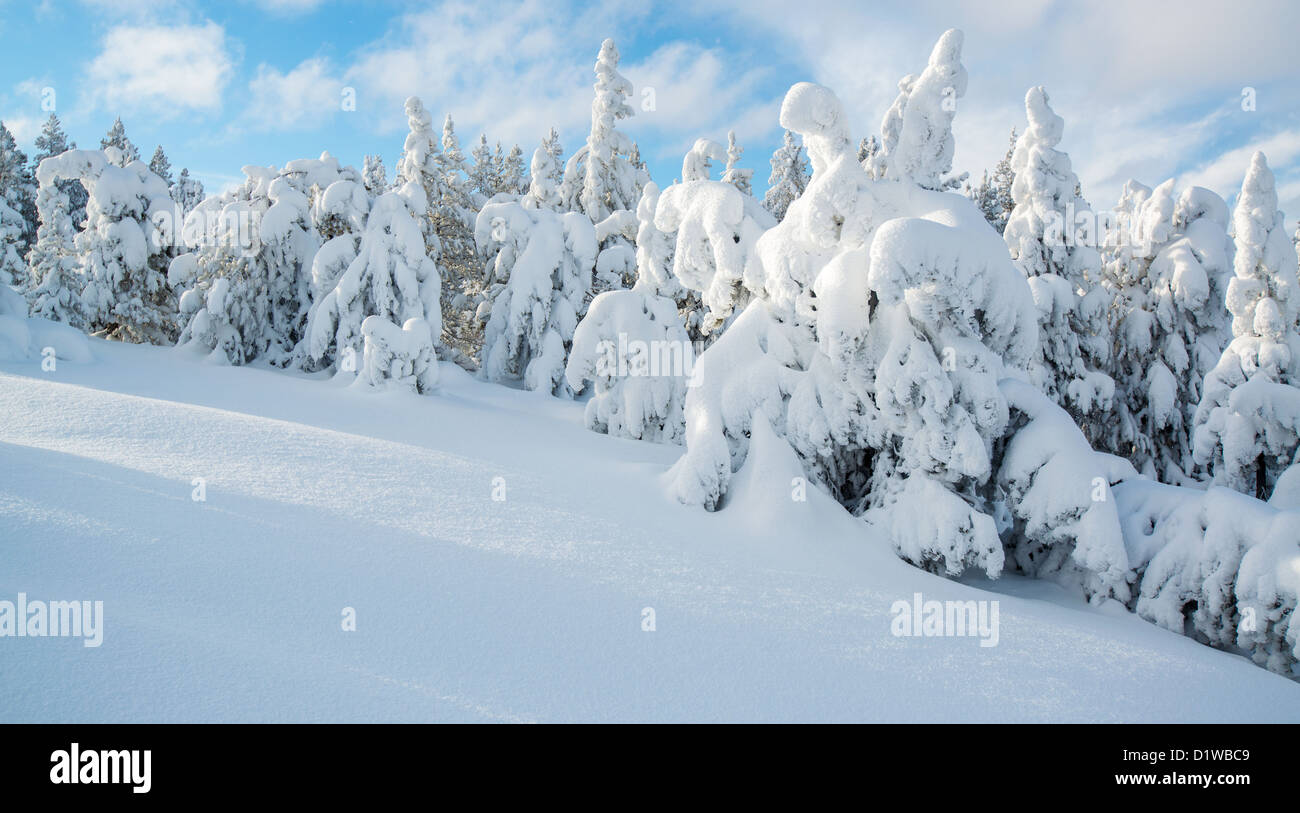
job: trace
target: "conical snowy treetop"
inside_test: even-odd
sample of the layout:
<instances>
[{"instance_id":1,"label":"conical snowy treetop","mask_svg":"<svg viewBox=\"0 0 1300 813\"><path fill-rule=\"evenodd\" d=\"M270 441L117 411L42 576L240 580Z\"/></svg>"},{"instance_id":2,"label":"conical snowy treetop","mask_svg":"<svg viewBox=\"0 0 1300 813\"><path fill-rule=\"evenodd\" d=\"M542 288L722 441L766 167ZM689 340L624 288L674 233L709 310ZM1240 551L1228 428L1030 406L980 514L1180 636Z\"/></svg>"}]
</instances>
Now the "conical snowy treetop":
<instances>
[{"instance_id":1,"label":"conical snowy treetop","mask_svg":"<svg viewBox=\"0 0 1300 813\"><path fill-rule=\"evenodd\" d=\"M1297 289L1297 261L1295 248L1285 233L1283 217L1277 208L1277 196L1274 177L1262 152L1255 152L1233 214L1232 232L1236 248L1234 263L1235 276L1228 285L1227 306L1233 316L1233 334L1238 337L1250 333L1275 341L1295 330L1300 299Z\"/></svg>"}]
</instances>

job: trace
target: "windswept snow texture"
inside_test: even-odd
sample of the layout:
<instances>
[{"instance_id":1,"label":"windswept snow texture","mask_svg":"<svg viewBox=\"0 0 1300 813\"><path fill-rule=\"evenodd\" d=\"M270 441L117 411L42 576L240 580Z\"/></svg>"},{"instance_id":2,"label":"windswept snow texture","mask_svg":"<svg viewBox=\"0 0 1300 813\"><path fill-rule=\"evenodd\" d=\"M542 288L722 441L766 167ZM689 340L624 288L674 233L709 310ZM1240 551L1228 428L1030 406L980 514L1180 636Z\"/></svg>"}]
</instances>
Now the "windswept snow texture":
<instances>
[{"instance_id":1,"label":"windswept snow texture","mask_svg":"<svg viewBox=\"0 0 1300 813\"><path fill-rule=\"evenodd\" d=\"M1107 605L1093 609L1050 583L1016 578L954 582L913 569L815 488L804 502L790 501L788 480L802 470L786 444L765 426L756 426L751 464L734 479L726 512L710 513L676 504L660 487L660 475L680 452L676 447L610 438L584 429L581 405L475 381L444 362L436 396L371 391L253 367L212 367L174 350L90 340L93 364L60 360L55 372L42 372L38 358L0 362L0 599L103 600L106 633L99 649L58 638L0 638L1 721L599 721L603 720L1122 721L1300 721L1300 685ZM890 605L919 591L926 600L1000 600L1000 642L986 649L976 638L898 638L890 635ZM356 632L340 629L345 607L356 609ZM194 478L204 478L206 502L193 501ZM654 631L643 631L644 609L654 608Z\"/></svg>"}]
</instances>

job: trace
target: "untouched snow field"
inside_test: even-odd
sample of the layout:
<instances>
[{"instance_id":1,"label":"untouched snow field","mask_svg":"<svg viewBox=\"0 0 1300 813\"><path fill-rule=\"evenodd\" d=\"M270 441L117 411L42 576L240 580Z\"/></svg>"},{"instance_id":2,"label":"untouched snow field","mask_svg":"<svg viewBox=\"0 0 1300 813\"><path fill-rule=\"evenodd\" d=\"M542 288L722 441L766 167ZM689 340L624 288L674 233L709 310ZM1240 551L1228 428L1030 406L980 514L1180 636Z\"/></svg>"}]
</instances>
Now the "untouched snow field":
<instances>
[{"instance_id":1,"label":"untouched snow field","mask_svg":"<svg viewBox=\"0 0 1300 813\"><path fill-rule=\"evenodd\" d=\"M582 428L582 405L479 382L444 363L437 395L375 394L264 369L212 367L181 351L91 340L94 364L63 363L47 374L37 361L0 364L0 599L103 600L104 645L86 649L78 639L0 638L1 721L648 721L663 720L1050 721L1300 721L1300 685L1118 611L1091 608L1051 584L1017 578L956 584L911 568L828 498L812 491L806 504L790 500L789 485L787 452L756 442L753 464L737 476L727 509L713 515L667 498L660 478L681 450L598 435ZM899 638L890 633L890 605L919 591L928 599L999 599L999 643L981 648L978 638ZM356 608L357 631L340 629L344 607ZM206 480L206 502L191 499L194 477ZM494 478L503 478L506 500L493 501ZM654 609L655 631L641 629L646 607Z\"/></svg>"}]
</instances>

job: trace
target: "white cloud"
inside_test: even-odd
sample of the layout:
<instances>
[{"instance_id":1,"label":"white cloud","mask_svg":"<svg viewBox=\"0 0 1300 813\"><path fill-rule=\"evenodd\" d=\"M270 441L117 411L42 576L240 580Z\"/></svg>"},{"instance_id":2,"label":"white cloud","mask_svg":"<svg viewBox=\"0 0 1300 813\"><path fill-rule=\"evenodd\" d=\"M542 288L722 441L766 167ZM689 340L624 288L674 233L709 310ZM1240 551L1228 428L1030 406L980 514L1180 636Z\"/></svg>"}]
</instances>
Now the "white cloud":
<instances>
[{"instance_id":1,"label":"white cloud","mask_svg":"<svg viewBox=\"0 0 1300 813\"><path fill-rule=\"evenodd\" d=\"M18 145L31 146L40 131L44 119L30 115L20 114L7 116L2 119L4 125L12 134Z\"/></svg>"},{"instance_id":2,"label":"white cloud","mask_svg":"<svg viewBox=\"0 0 1300 813\"><path fill-rule=\"evenodd\" d=\"M447 3L435 10L408 14L398 19L387 36L367 47L343 77L346 82L357 87L359 104L381 132L405 125L401 104L408 95L419 95L437 120L451 112L464 145L485 129L491 139L519 143L529 153L551 125L568 134L585 133L589 125L594 61L603 39L637 20L637 14L612 2L577 12L536 0L510 5L458 2ZM570 153L577 144L566 143Z\"/></svg>"},{"instance_id":3,"label":"white cloud","mask_svg":"<svg viewBox=\"0 0 1300 813\"><path fill-rule=\"evenodd\" d=\"M1257 151L1263 151L1274 171L1293 163L1300 157L1300 130L1292 129L1279 132L1227 151L1187 172L1180 179L1180 183L1194 184L1213 189L1226 197L1239 191L1253 155Z\"/></svg>"},{"instance_id":4,"label":"white cloud","mask_svg":"<svg viewBox=\"0 0 1300 813\"><path fill-rule=\"evenodd\" d=\"M227 51L225 32L222 26L210 21L200 25L161 26L157 25L117 25L104 36L102 51L87 67L87 77L93 100L115 113L146 108L163 119L189 111L213 112L220 109L223 91L233 72L233 62Z\"/></svg>"},{"instance_id":5,"label":"white cloud","mask_svg":"<svg viewBox=\"0 0 1300 813\"><path fill-rule=\"evenodd\" d=\"M945 27L958 27L966 33L963 61L971 76L954 125L957 147L954 167L976 175L1002 158L1010 126L1024 126L1023 97L1029 86L1044 84L1067 124L1063 147L1072 157L1087 196L1100 206L1111 205L1129 176L1151 184L1182 172L1227 135L1239 143L1254 138L1300 104L1300 88L1294 83L1294 32L1300 28L1300 4L1283 0L1248 0L1228 6L1212 0L1126 2L1122 7L1088 11L1067 0L1018 0L991 13L985 6L949 0L893 0L868 4L847 0L823 0L799 15L779 0L755 0L738 8L722 0L692 0L688 14L726 16L733 38L745 29L777 58L808 71L806 78L828 85L843 99L855 134L873 133L895 94L898 76L922 70L931 46ZM1259 89L1259 115L1252 121L1225 118L1238 109L1240 90L1248 85Z\"/></svg>"},{"instance_id":6,"label":"white cloud","mask_svg":"<svg viewBox=\"0 0 1300 813\"><path fill-rule=\"evenodd\" d=\"M734 129L741 144L779 129L778 121L780 97L765 99L756 91L765 73L758 71L737 71L732 56L718 48L708 49L692 43L673 41L662 46L640 63L627 65L621 70L634 86L634 96L630 101L636 111L635 126L638 133L653 133L661 139L659 154L679 158L701 137L710 137L723 143L728 130Z\"/></svg>"},{"instance_id":7,"label":"white cloud","mask_svg":"<svg viewBox=\"0 0 1300 813\"><path fill-rule=\"evenodd\" d=\"M1229 150L1185 173L1179 179L1179 184L1193 184L1207 187L1229 200L1239 192L1252 156L1257 151L1263 151L1276 178L1279 207L1286 215L1288 224L1292 224L1300 214L1300 129L1286 129Z\"/></svg>"},{"instance_id":8,"label":"white cloud","mask_svg":"<svg viewBox=\"0 0 1300 813\"><path fill-rule=\"evenodd\" d=\"M256 76L249 84L252 97L248 110L240 120L240 126L247 125L253 129L282 130L318 126L341 109L343 83L335 74L329 62L321 58L312 58L304 61L285 74L267 65L259 65Z\"/></svg>"}]
</instances>

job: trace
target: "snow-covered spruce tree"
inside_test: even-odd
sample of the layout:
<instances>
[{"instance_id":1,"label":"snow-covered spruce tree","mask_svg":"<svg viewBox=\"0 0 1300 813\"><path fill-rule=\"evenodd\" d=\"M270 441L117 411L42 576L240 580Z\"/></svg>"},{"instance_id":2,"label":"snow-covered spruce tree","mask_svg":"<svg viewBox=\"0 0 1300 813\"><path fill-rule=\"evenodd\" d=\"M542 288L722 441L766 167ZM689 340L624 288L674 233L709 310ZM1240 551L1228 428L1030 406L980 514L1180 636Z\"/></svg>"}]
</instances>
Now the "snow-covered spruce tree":
<instances>
[{"instance_id":1,"label":"snow-covered spruce tree","mask_svg":"<svg viewBox=\"0 0 1300 813\"><path fill-rule=\"evenodd\" d=\"M875 160L875 156L880 152L880 142L877 136L870 135L862 138L859 144L857 157L860 164L870 172Z\"/></svg>"},{"instance_id":2,"label":"snow-covered spruce tree","mask_svg":"<svg viewBox=\"0 0 1300 813\"><path fill-rule=\"evenodd\" d=\"M23 236L27 224L18 211L12 208L4 198L0 195L0 287L7 287L16 284L25 284L28 276L27 266L22 256Z\"/></svg>"},{"instance_id":3,"label":"snow-covered spruce tree","mask_svg":"<svg viewBox=\"0 0 1300 813\"><path fill-rule=\"evenodd\" d=\"M627 101L632 92L632 84L618 72L619 53L612 39L605 39L596 61L590 132L585 145L571 157L565 167L561 189L562 210L584 212L596 226L599 252L596 274L591 291L593 295L603 291L630 287L635 277L635 252L630 234L636 231L635 209L648 174L633 160L634 144L617 127L618 121L631 117L634 111Z\"/></svg>"},{"instance_id":4,"label":"snow-covered spruce tree","mask_svg":"<svg viewBox=\"0 0 1300 813\"><path fill-rule=\"evenodd\" d=\"M1205 378L1203 396L1194 416L1196 463L1207 465L1215 483L1267 500L1282 472L1300 460L1300 334L1297 330L1300 295L1295 248L1285 233L1282 214L1278 210L1274 178L1262 152L1255 152L1232 217L1232 233L1235 246L1234 276L1228 284L1226 302L1232 317L1233 338L1215 368Z\"/></svg>"},{"instance_id":5,"label":"snow-covered spruce tree","mask_svg":"<svg viewBox=\"0 0 1300 813\"><path fill-rule=\"evenodd\" d=\"M660 192L653 181L645 185L638 208L638 279L630 290L607 291L596 296L575 332L565 378L577 394L591 381L594 392L584 411L587 428L614 436L661 442L681 443L685 427L682 409L694 361L691 340L682 324L674 296L680 289L665 267L665 256L670 250L666 237L654 224Z\"/></svg>"},{"instance_id":6,"label":"snow-covered spruce tree","mask_svg":"<svg viewBox=\"0 0 1300 813\"><path fill-rule=\"evenodd\" d=\"M407 102L409 133L397 169L398 183L417 178L426 191L433 228L427 235L438 242L438 262L443 279L440 299L442 313L440 345L450 358L465 367L473 369L480 348L482 325L473 315L483 300L480 259L475 248L473 226L477 209L471 199L467 168L450 114L445 118L440 151L428 116L418 98L412 97Z\"/></svg>"},{"instance_id":7,"label":"snow-covered spruce tree","mask_svg":"<svg viewBox=\"0 0 1300 813\"><path fill-rule=\"evenodd\" d=\"M31 315L63 323L79 329L84 328L85 321L81 304L81 291L85 280L79 275L75 243L76 232L70 212L71 205L68 193L68 181L55 179L52 183L40 185L37 197L39 220L36 243L26 257L29 274L26 294ZM71 181L80 189L84 190L79 181Z\"/></svg>"},{"instance_id":8,"label":"snow-covered spruce tree","mask_svg":"<svg viewBox=\"0 0 1300 813\"><path fill-rule=\"evenodd\" d=\"M262 215L258 232L260 244L260 264L266 269L269 327L266 360L274 366L289 366L303 358L299 345L307 340L305 327L311 299L311 280L308 273L325 236L358 231L367 216L368 200L360 173L353 166L342 167L333 156L323 153L319 159L300 159L289 162L267 188L270 205ZM310 197L313 190L320 190L314 206Z\"/></svg>"},{"instance_id":9,"label":"snow-covered spruce tree","mask_svg":"<svg viewBox=\"0 0 1300 813\"><path fill-rule=\"evenodd\" d=\"M900 79L897 86L899 92L883 117L880 125L881 135L877 148L864 158L864 167L873 179L883 179L887 174L889 155L897 149L907 103L917 79L916 74L908 74Z\"/></svg>"},{"instance_id":10,"label":"snow-covered spruce tree","mask_svg":"<svg viewBox=\"0 0 1300 813\"><path fill-rule=\"evenodd\" d=\"M1101 437L1114 395L1114 382L1104 371L1109 363L1108 294L1100 284L1101 262L1090 227L1084 235L1075 228L1080 221L1092 224L1090 206L1075 194L1077 179L1066 154L1056 149L1065 127L1062 118L1053 112L1042 86L1029 89L1025 102L1029 126L1016 145L1012 159L1014 208L1003 233L1012 260L1027 278L1038 310L1041 357L1033 370L1035 381L1051 399L1067 410L1090 439Z\"/></svg>"},{"instance_id":11,"label":"snow-covered spruce tree","mask_svg":"<svg viewBox=\"0 0 1300 813\"><path fill-rule=\"evenodd\" d=\"M563 147L559 139L559 135L555 128L551 127L541 144L553 161L550 165L551 187L556 190L556 195L562 197L561 192L563 185L565 163L563 157Z\"/></svg>"},{"instance_id":12,"label":"snow-covered spruce tree","mask_svg":"<svg viewBox=\"0 0 1300 813\"><path fill-rule=\"evenodd\" d=\"M395 387L422 394L432 391L436 386L438 378L437 356L433 328L425 319L417 317L408 319L400 328L383 316L371 315L362 322L364 349L362 372L358 380L373 388L380 389Z\"/></svg>"},{"instance_id":13,"label":"snow-covered spruce tree","mask_svg":"<svg viewBox=\"0 0 1300 813\"><path fill-rule=\"evenodd\" d=\"M809 172L802 146L795 142L793 133L786 129L782 146L777 148L770 159L771 171L764 199L764 205L768 212L779 222L783 220L790 204L802 194L808 183Z\"/></svg>"},{"instance_id":14,"label":"snow-covered spruce tree","mask_svg":"<svg viewBox=\"0 0 1300 813\"><path fill-rule=\"evenodd\" d=\"M1151 190L1135 181L1127 182L1105 238L1102 280L1112 299L1110 318L1113 346L1109 372L1115 382L1113 419L1096 444L1131 461L1145 475L1179 485L1191 475L1190 417L1200 399L1200 380L1218 353L1212 347L1222 342L1222 329L1212 325L1222 322L1222 293L1227 264L1226 209L1218 195L1194 187L1177 196L1172 179Z\"/></svg>"},{"instance_id":15,"label":"snow-covered spruce tree","mask_svg":"<svg viewBox=\"0 0 1300 813\"><path fill-rule=\"evenodd\" d=\"M726 164L722 180L735 186L744 194L752 195L752 182L753 170L739 167L739 163L744 151L736 142L734 130L728 132L728 142L726 156Z\"/></svg>"},{"instance_id":16,"label":"snow-covered spruce tree","mask_svg":"<svg viewBox=\"0 0 1300 813\"><path fill-rule=\"evenodd\" d=\"M480 134L480 139L472 151L473 165L469 171L469 189L476 208L480 208L488 200L499 191L500 184L499 169L494 160L494 156L485 134Z\"/></svg>"},{"instance_id":17,"label":"snow-covered spruce tree","mask_svg":"<svg viewBox=\"0 0 1300 813\"><path fill-rule=\"evenodd\" d=\"M522 150L519 145L514 144L502 163L501 182L501 187L499 191L514 195L527 193L528 184L525 178L525 170Z\"/></svg>"},{"instance_id":18,"label":"snow-covered spruce tree","mask_svg":"<svg viewBox=\"0 0 1300 813\"><path fill-rule=\"evenodd\" d=\"M420 219L429 208L422 185L409 179L398 188L379 197L371 209L357 255L334 287L312 306L305 332L306 356L316 362L333 356L339 374L356 372L366 337L362 324L370 317L378 317L395 330L414 319L423 320L434 336L440 332L440 281L436 261L426 254L425 229ZM405 380L409 375L432 385L437 373L415 368L403 373L406 364L419 366L428 362L419 342L421 325L412 325L412 334L398 343L393 331L372 323L371 335L376 345L364 374L371 383L390 375ZM385 358L391 363L385 372Z\"/></svg>"},{"instance_id":19,"label":"snow-covered spruce tree","mask_svg":"<svg viewBox=\"0 0 1300 813\"><path fill-rule=\"evenodd\" d=\"M435 218L435 208L450 199L446 166L439 149L437 136L433 128L432 119L419 98L413 96L406 99L405 106L408 122L408 133L404 142L402 155L397 163L395 183L399 186L411 181L420 184L430 205L430 209L426 216L430 221L431 228L425 231L427 240L441 240L438 228L441 224ZM452 219L456 223L460 223L461 218L458 211ZM446 126L451 128L451 121L449 116ZM449 131L454 144L454 131Z\"/></svg>"},{"instance_id":20,"label":"snow-covered spruce tree","mask_svg":"<svg viewBox=\"0 0 1300 813\"><path fill-rule=\"evenodd\" d=\"M69 141L56 114L51 113L35 141L37 151L33 158L33 163L36 167L46 158L58 155L70 149L76 149L76 143ZM68 211L74 230L81 228L85 221L85 211L87 196L86 189L77 181L62 181L59 187L68 198Z\"/></svg>"},{"instance_id":21,"label":"snow-covered spruce tree","mask_svg":"<svg viewBox=\"0 0 1300 813\"><path fill-rule=\"evenodd\" d=\"M164 182L139 161L125 163L120 152L112 146L103 151L76 150L43 160L36 171L41 187L48 187L61 180L77 180L89 190L86 228L76 236L77 269L85 283L80 296L81 316L89 332L110 338L136 342L167 343L175 336L175 303L159 263L165 248L173 242L174 206Z\"/></svg>"},{"instance_id":22,"label":"snow-covered spruce tree","mask_svg":"<svg viewBox=\"0 0 1300 813\"><path fill-rule=\"evenodd\" d=\"M998 384L1012 411L1006 442L998 454L996 485L1005 513L998 511L1005 553L1016 571L1039 578L1052 578L1080 586L1085 595L1099 599L1112 597L1125 602L1131 598L1129 557L1121 527L1121 517L1109 486L1136 478L1136 471L1124 459L1095 451L1067 414L1038 389L1023 381L1007 379Z\"/></svg>"},{"instance_id":23,"label":"snow-covered spruce tree","mask_svg":"<svg viewBox=\"0 0 1300 813\"><path fill-rule=\"evenodd\" d=\"M882 123L884 178L906 179L926 189L942 190L955 187L954 179L949 177L955 143L952 137L951 126L958 99L966 94L967 74L960 61L963 36L959 30L951 29L942 35L932 51L926 69L912 82L908 76L900 84L900 95Z\"/></svg>"},{"instance_id":24,"label":"snow-covered spruce tree","mask_svg":"<svg viewBox=\"0 0 1300 813\"><path fill-rule=\"evenodd\" d=\"M183 168L180 173L170 191L172 199L181 207L182 217L187 217L203 200L205 196L203 184L191 176L187 168Z\"/></svg>"},{"instance_id":25,"label":"snow-covered spruce tree","mask_svg":"<svg viewBox=\"0 0 1300 813\"><path fill-rule=\"evenodd\" d=\"M1178 634L1187 634L1208 645L1249 653L1256 663L1293 679L1300 675L1300 623L1296 611L1299 586L1294 575L1300 571L1300 526L1294 510L1286 511L1222 487L1211 486L1207 491L1169 486L1137 478L1117 485L1114 492L1138 588L1128 605L1141 617Z\"/></svg>"},{"instance_id":26,"label":"snow-covered spruce tree","mask_svg":"<svg viewBox=\"0 0 1300 813\"><path fill-rule=\"evenodd\" d=\"M318 192L311 202L310 215L311 224L322 239L327 241L342 234L348 234L359 240L369 212L371 196L363 180L355 180L351 177L340 177Z\"/></svg>"},{"instance_id":27,"label":"snow-covered spruce tree","mask_svg":"<svg viewBox=\"0 0 1300 813\"><path fill-rule=\"evenodd\" d=\"M746 463L750 429L761 420L783 437L800 459L807 477L871 524L908 562L951 574L973 566L996 576L1006 564L1067 580L1092 597L1127 596L1125 555L1115 514L1094 506L1094 494L1108 500L1111 482L1129 471L1121 462L1092 452L1065 412L1029 387L1018 388L1036 354L1037 319L1028 283L1011 262L1004 242L967 198L902 182L876 180L856 159L839 102L829 90L804 83L791 88L782 106L781 125L801 134L813 166L812 180L779 225L762 235L743 281L754 298L719 340L701 354L685 405L687 451L668 476L669 489L682 501L722 509L733 474ZM772 484L773 492L788 497L791 483ZM1027 433L1011 459L1006 455L1021 432Z\"/></svg>"},{"instance_id":28,"label":"snow-covered spruce tree","mask_svg":"<svg viewBox=\"0 0 1300 813\"><path fill-rule=\"evenodd\" d=\"M239 187L201 202L187 215L181 234L188 250L171 261L167 279L174 290L183 291L177 304L182 329L176 346L202 354L217 364L244 364L257 358L267 349L266 329L269 322L268 278L259 260L260 246L257 233L265 210L270 206L267 189L278 173L273 167L244 166L245 181Z\"/></svg>"},{"instance_id":29,"label":"snow-covered spruce tree","mask_svg":"<svg viewBox=\"0 0 1300 813\"><path fill-rule=\"evenodd\" d=\"M968 194L984 214L986 219L999 233L1003 233L1015 203L1012 191L1015 178L1012 160L1018 139L1016 128L1012 128L1009 148L992 173L985 171L980 184L972 189L967 185Z\"/></svg>"},{"instance_id":30,"label":"snow-covered spruce tree","mask_svg":"<svg viewBox=\"0 0 1300 813\"><path fill-rule=\"evenodd\" d=\"M1192 419L1202 396L1202 378L1214 365L1227 338L1223 299L1230 270L1230 246L1226 233L1227 207L1215 193L1194 186L1176 195L1172 178L1153 190L1129 181L1121 198L1103 279L1114 301L1111 310L1113 349L1110 373L1117 384L1113 418L1096 444L1128 458L1141 472L1163 482L1178 484L1196 476L1192 450Z\"/></svg>"},{"instance_id":31,"label":"snow-covered spruce tree","mask_svg":"<svg viewBox=\"0 0 1300 813\"><path fill-rule=\"evenodd\" d=\"M174 181L171 171L171 165L169 160L166 156L162 147L158 145L149 162L149 169L166 183L170 189Z\"/></svg>"},{"instance_id":32,"label":"snow-covered spruce tree","mask_svg":"<svg viewBox=\"0 0 1300 813\"><path fill-rule=\"evenodd\" d=\"M480 251L487 259L485 272L490 310L485 332L480 375L488 381L507 382L520 381L525 388L568 397L572 391L565 377L566 358L592 282L597 248L595 228L588 217L579 212L554 212L542 202L556 199L560 193L552 185L549 154L543 147L533 153L531 191L519 202L505 200L488 204L478 215L475 236Z\"/></svg>"},{"instance_id":33,"label":"snow-covered spruce tree","mask_svg":"<svg viewBox=\"0 0 1300 813\"><path fill-rule=\"evenodd\" d=\"M8 276L11 283L26 286L28 274L20 261L35 243L39 217L36 208L37 185L26 155L18 146L11 132L0 121L0 201L10 210L4 221L4 237L0 239L0 277Z\"/></svg>"},{"instance_id":34,"label":"snow-covered spruce tree","mask_svg":"<svg viewBox=\"0 0 1300 813\"><path fill-rule=\"evenodd\" d=\"M110 147L116 148L118 152L113 159L119 167L124 167L140 159L139 151L126 135L123 123L118 117L104 138L100 141L100 149L105 150Z\"/></svg>"},{"instance_id":35,"label":"snow-covered spruce tree","mask_svg":"<svg viewBox=\"0 0 1300 813\"><path fill-rule=\"evenodd\" d=\"M450 358L471 368L481 342L481 323L475 316L475 311L482 299L482 285L471 225L474 212L465 187L464 164L450 115L445 120L441 151L431 117L417 97L407 99L408 132L396 170L396 183L416 182L422 186L429 207L425 237L429 255L436 257L440 270L440 336L435 338Z\"/></svg>"},{"instance_id":36,"label":"snow-covered spruce tree","mask_svg":"<svg viewBox=\"0 0 1300 813\"><path fill-rule=\"evenodd\" d=\"M632 116L634 111L627 101L632 92L632 84L618 72L619 53L613 39L606 39L602 44L595 66L595 96L592 103L591 128L586 144L569 161L565 168L563 185L566 210L582 211L596 224L618 210L635 210L645 179L629 159L633 145L626 135L617 129L617 122Z\"/></svg>"},{"instance_id":37,"label":"snow-covered spruce tree","mask_svg":"<svg viewBox=\"0 0 1300 813\"><path fill-rule=\"evenodd\" d=\"M366 191L372 196L377 197L387 190L386 170L381 155L366 154L363 160L363 180Z\"/></svg>"},{"instance_id":38,"label":"snow-covered spruce tree","mask_svg":"<svg viewBox=\"0 0 1300 813\"><path fill-rule=\"evenodd\" d=\"M313 310L337 284L357 255L372 203L371 197L363 181L359 183L350 179L341 179L331 184L317 196L312 208L312 223L323 242L311 258L307 301L311 303L308 307L306 319L310 320ZM312 358L307 354L308 343L301 339L295 350L294 364L304 370L313 371L331 366L336 361L332 351L319 358ZM430 228L427 216L421 220L423 228ZM430 247L437 256L437 244ZM305 330L300 334L305 337Z\"/></svg>"},{"instance_id":39,"label":"snow-covered spruce tree","mask_svg":"<svg viewBox=\"0 0 1300 813\"><path fill-rule=\"evenodd\" d=\"M673 276L682 286L697 293L704 312L699 316L700 334L707 336L719 331L749 299L742 278L759 238L768 229L776 225L775 220L755 198L742 192L731 183L710 179L711 161L724 159L725 154L719 144L700 138L683 160L682 181L663 191L654 214L656 230L674 235Z\"/></svg>"},{"instance_id":40,"label":"snow-covered spruce tree","mask_svg":"<svg viewBox=\"0 0 1300 813\"><path fill-rule=\"evenodd\" d=\"M172 192L175 183L172 173L170 161L166 156L160 144L156 149L149 162L149 170L163 181L174 204L165 216L171 219L171 224L167 229L169 233L175 234L180 231L185 214L183 207ZM165 270L170 261L182 251L181 240L172 240L161 252L159 267Z\"/></svg>"},{"instance_id":41,"label":"snow-covered spruce tree","mask_svg":"<svg viewBox=\"0 0 1300 813\"><path fill-rule=\"evenodd\" d=\"M357 223L364 213L338 213L356 201L363 179L354 167L342 167L334 157L324 152L320 158L290 161L284 168L244 166L245 182L229 193L203 201L186 219L183 235L191 251L174 260L168 273L174 287L187 289L180 302L181 319L186 323L178 344L209 355L212 360L239 365L260 358L275 366L313 366L306 354L305 327L314 283L308 272L315 267L321 240L316 224ZM316 205L308 198L317 189Z\"/></svg>"},{"instance_id":42,"label":"snow-covered spruce tree","mask_svg":"<svg viewBox=\"0 0 1300 813\"><path fill-rule=\"evenodd\" d=\"M1216 193L1200 187L1189 187L1180 194L1174 209L1171 238L1154 256L1147 270L1152 345L1157 357L1150 362L1145 391L1146 404L1142 417L1156 469L1163 481L1178 484L1183 478L1194 479L1193 430L1196 407L1202 399L1204 377L1213 369L1231 338L1228 314L1224 304L1232 270L1232 245L1227 234L1228 208ZM1130 408L1136 406L1130 390Z\"/></svg>"},{"instance_id":43,"label":"snow-covered spruce tree","mask_svg":"<svg viewBox=\"0 0 1300 813\"><path fill-rule=\"evenodd\" d=\"M1015 146L1019 138L1014 126L1010 132L1008 150L996 166L991 178L991 208L985 212L986 219L991 217L991 223L1001 234L1005 230L1006 224L1015 205L1013 190L1015 179L1015 170L1012 165Z\"/></svg>"}]
</instances>

